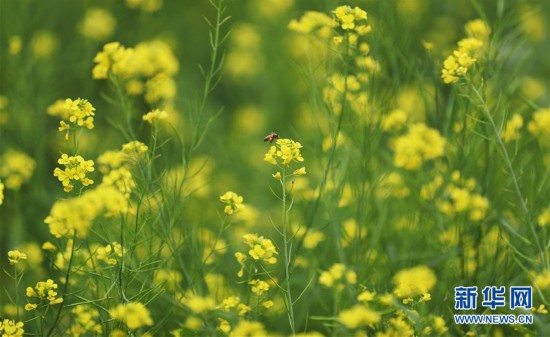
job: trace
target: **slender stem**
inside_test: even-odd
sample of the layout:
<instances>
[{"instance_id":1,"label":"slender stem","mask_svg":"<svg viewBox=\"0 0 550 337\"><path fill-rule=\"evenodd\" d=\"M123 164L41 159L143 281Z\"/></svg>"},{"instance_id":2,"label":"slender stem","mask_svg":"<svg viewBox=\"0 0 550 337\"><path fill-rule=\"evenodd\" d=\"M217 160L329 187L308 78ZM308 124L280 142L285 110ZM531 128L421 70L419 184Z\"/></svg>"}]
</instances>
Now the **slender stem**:
<instances>
[{"instance_id":1,"label":"slender stem","mask_svg":"<svg viewBox=\"0 0 550 337\"><path fill-rule=\"evenodd\" d=\"M46 336L51 336L56 325L60 318L62 310L66 302L67 291L68 289L70 277L70 271L71 271L74 254L76 243L77 232L75 229L74 231L72 243L71 253L67 270L63 292L62 299L63 297L63 302L61 302L54 321Z\"/></svg>"},{"instance_id":2,"label":"slender stem","mask_svg":"<svg viewBox=\"0 0 550 337\"><path fill-rule=\"evenodd\" d=\"M544 251L540 242L533 223L525 200L519 186L519 182L513 167L512 162L500 133L491 113L489 110L485 101L479 92L472 83L468 80L469 85L476 98L479 102L482 110L485 116L489 122L494 132L495 137L503 155L506 165L513 182L514 190L518 198L522 210L527 221L541 258L543 265L546 265L546 258Z\"/></svg>"},{"instance_id":3,"label":"slender stem","mask_svg":"<svg viewBox=\"0 0 550 337\"><path fill-rule=\"evenodd\" d=\"M292 336L294 336L296 332L295 329L295 323L293 305L290 282L291 247L289 244L292 239L288 236L287 220L288 218L288 211L286 203L287 203L286 199L287 195L286 190L286 170L287 169L283 168L283 172L281 180L280 180L282 188L282 201L283 223L284 262L285 266L285 285L286 283L285 295L287 306L289 323L292 331Z\"/></svg>"}]
</instances>

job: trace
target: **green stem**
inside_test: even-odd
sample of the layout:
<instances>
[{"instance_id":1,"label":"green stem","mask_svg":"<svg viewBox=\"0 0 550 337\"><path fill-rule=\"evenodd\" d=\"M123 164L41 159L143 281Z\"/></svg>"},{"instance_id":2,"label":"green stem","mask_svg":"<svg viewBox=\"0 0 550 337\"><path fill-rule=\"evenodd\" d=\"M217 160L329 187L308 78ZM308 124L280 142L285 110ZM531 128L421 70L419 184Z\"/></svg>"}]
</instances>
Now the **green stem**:
<instances>
[{"instance_id":1,"label":"green stem","mask_svg":"<svg viewBox=\"0 0 550 337\"><path fill-rule=\"evenodd\" d=\"M51 336L56 325L60 318L62 310L66 302L67 291L68 289L70 278L70 271L71 271L74 254L76 243L77 232L78 231L74 230L73 239L70 257L66 275L62 298L63 298L63 302L61 302L54 321L52 325L47 334L48 337Z\"/></svg>"},{"instance_id":2,"label":"green stem","mask_svg":"<svg viewBox=\"0 0 550 337\"><path fill-rule=\"evenodd\" d=\"M288 223L287 225L288 217L288 213L286 197L287 196L286 189L286 170L287 169L283 168L283 172L281 180L280 180L282 188L282 201L283 223L283 241L285 272L285 283L286 287L285 292L285 298L287 303L288 317L292 333L292 336L294 336L296 332L293 305L290 282L290 273L291 255L291 251L292 247L293 246L289 245L291 240L288 235Z\"/></svg>"},{"instance_id":3,"label":"green stem","mask_svg":"<svg viewBox=\"0 0 550 337\"><path fill-rule=\"evenodd\" d=\"M520 189L518 180L513 167L512 162L500 133L491 113L489 110L485 101L479 92L471 82L467 79L469 85L476 98L480 102L481 109L492 127L497 143L499 146L503 155L506 165L513 182L514 190L518 198L522 210L530 228L532 236L540 255L543 265L547 265L546 257L538 236L524 197Z\"/></svg>"}]
</instances>

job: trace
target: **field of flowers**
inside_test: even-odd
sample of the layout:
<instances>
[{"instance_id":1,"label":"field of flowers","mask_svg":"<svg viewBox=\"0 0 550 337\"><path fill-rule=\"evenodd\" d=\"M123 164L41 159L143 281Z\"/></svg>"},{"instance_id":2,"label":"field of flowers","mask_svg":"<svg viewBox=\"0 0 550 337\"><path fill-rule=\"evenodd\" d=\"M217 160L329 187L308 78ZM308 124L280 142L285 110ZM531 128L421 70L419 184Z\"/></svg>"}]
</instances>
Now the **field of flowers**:
<instances>
[{"instance_id":1,"label":"field of flowers","mask_svg":"<svg viewBox=\"0 0 550 337\"><path fill-rule=\"evenodd\" d=\"M0 0L0 336L310 336L398 337L417 336L550 336L550 178L550 69L548 25L550 2L531 0L361 0L344 3L333 0L116 0L76 1ZM456 324L456 314L469 314L532 317L530 324ZM511 291L515 286L532 287L532 301L514 302ZM472 301L466 302L467 289L478 291Z\"/></svg>"}]
</instances>

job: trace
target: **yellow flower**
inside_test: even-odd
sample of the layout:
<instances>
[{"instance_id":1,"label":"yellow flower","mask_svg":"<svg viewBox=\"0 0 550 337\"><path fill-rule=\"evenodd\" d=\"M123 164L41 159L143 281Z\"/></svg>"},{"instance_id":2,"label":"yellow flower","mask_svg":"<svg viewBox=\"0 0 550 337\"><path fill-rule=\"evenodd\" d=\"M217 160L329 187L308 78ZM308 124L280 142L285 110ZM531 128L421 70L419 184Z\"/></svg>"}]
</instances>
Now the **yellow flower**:
<instances>
[{"instance_id":1,"label":"yellow flower","mask_svg":"<svg viewBox=\"0 0 550 337\"><path fill-rule=\"evenodd\" d=\"M7 150L0 158L0 178L2 178L6 188L12 190L19 190L22 184L30 179L33 175L36 164L34 160L25 153L12 150Z\"/></svg>"},{"instance_id":2,"label":"yellow flower","mask_svg":"<svg viewBox=\"0 0 550 337\"><path fill-rule=\"evenodd\" d=\"M444 155L446 145L446 141L437 130L429 128L424 124L419 123L411 126L407 134L396 139L394 143L394 159L395 165L412 171L419 168L423 161L432 160Z\"/></svg>"},{"instance_id":3,"label":"yellow flower","mask_svg":"<svg viewBox=\"0 0 550 337\"><path fill-rule=\"evenodd\" d=\"M58 304L63 302L63 297L57 297L58 293L54 290L58 288L58 286L53 280L49 279L44 282L38 282L34 288L28 286L26 290L26 295L28 298L32 298L36 297L40 300L40 304L36 304L28 303L24 308L29 311L36 309L40 305L44 304L49 305L53 305Z\"/></svg>"},{"instance_id":4,"label":"yellow flower","mask_svg":"<svg viewBox=\"0 0 550 337\"><path fill-rule=\"evenodd\" d=\"M502 137L505 142L509 142L515 140L519 138L519 130L523 125L523 120L522 116L518 114L514 114L510 120L507 123L503 131L502 132Z\"/></svg>"},{"instance_id":5,"label":"yellow flower","mask_svg":"<svg viewBox=\"0 0 550 337\"><path fill-rule=\"evenodd\" d=\"M244 198L231 191L229 191L219 197L221 202L226 204L225 208L224 209L224 213L228 215L231 215L239 211L243 208L244 208L243 202Z\"/></svg>"},{"instance_id":6,"label":"yellow flower","mask_svg":"<svg viewBox=\"0 0 550 337\"><path fill-rule=\"evenodd\" d=\"M393 278L395 284L394 293L397 296L402 298L416 295L426 293L435 286L437 279L433 271L425 266L419 266L413 268L401 270Z\"/></svg>"},{"instance_id":7,"label":"yellow flower","mask_svg":"<svg viewBox=\"0 0 550 337\"><path fill-rule=\"evenodd\" d=\"M357 280L356 279L357 277L355 272L351 270L347 270L347 268L344 264L336 263L331 266L327 271L322 272L319 278L319 283L325 287L330 288L336 285L338 289L339 288L343 288L343 283L344 281L350 284L355 284Z\"/></svg>"},{"instance_id":8,"label":"yellow flower","mask_svg":"<svg viewBox=\"0 0 550 337\"><path fill-rule=\"evenodd\" d=\"M376 294L375 292L371 292L367 290L366 290L362 292L357 296L357 300L363 302L368 302L373 300Z\"/></svg>"},{"instance_id":9,"label":"yellow flower","mask_svg":"<svg viewBox=\"0 0 550 337\"><path fill-rule=\"evenodd\" d=\"M267 282L257 279L256 279L248 282L248 284L252 286L251 287L252 293L253 293L258 296L262 296L265 292L269 290L269 285Z\"/></svg>"},{"instance_id":10,"label":"yellow flower","mask_svg":"<svg viewBox=\"0 0 550 337\"><path fill-rule=\"evenodd\" d=\"M123 256L124 251L121 245L116 242L112 242L114 243L109 244L104 247L98 247L95 253L97 259L106 263L110 265L116 265L119 258Z\"/></svg>"},{"instance_id":11,"label":"yellow flower","mask_svg":"<svg viewBox=\"0 0 550 337\"><path fill-rule=\"evenodd\" d=\"M150 124L152 124L159 121L165 120L169 117L167 112L163 110L155 109L143 116L143 120L149 123Z\"/></svg>"},{"instance_id":12,"label":"yellow flower","mask_svg":"<svg viewBox=\"0 0 550 337\"><path fill-rule=\"evenodd\" d=\"M27 259L27 255L17 250L13 250L15 251L9 251L8 254L8 259L10 264L13 265L14 265L19 263L19 260L25 260Z\"/></svg>"},{"instance_id":13,"label":"yellow flower","mask_svg":"<svg viewBox=\"0 0 550 337\"><path fill-rule=\"evenodd\" d=\"M543 139L547 141L547 137L550 133L550 108L545 108L536 111L533 116L533 121L529 122L527 128L530 133L538 137L542 140Z\"/></svg>"},{"instance_id":14,"label":"yellow flower","mask_svg":"<svg viewBox=\"0 0 550 337\"><path fill-rule=\"evenodd\" d=\"M277 258L273 256L278 254L274 245L270 239L266 239L262 236L258 236L257 234L246 234L242 237L246 240L245 241L249 246L251 248L248 253L255 260L262 260L269 264L274 264L277 262Z\"/></svg>"},{"instance_id":15,"label":"yellow flower","mask_svg":"<svg viewBox=\"0 0 550 337\"><path fill-rule=\"evenodd\" d=\"M24 323L22 322L17 322L14 320L3 319L5 320L0 320L0 336L5 337L20 337L24 335Z\"/></svg>"},{"instance_id":16,"label":"yellow flower","mask_svg":"<svg viewBox=\"0 0 550 337\"><path fill-rule=\"evenodd\" d=\"M137 329L141 327L153 325L153 321L151 317L148 309L142 303L138 302L129 302L125 304L120 304L114 308L110 309L109 312L111 318L123 322L131 330Z\"/></svg>"},{"instance_id":17,"label":"yellow flower","mask_svg":"<svg viewBox=\"0 0 550 337\"><path fill-rule=\"evenodd\" d=\"M282 178L281 172L277 172L274 174L272 174L272 177L277 180L281 180Z\"/></svg>"},{"instance_id":18,"label":"yellow flower","mask_svg":"<svg viewBox=\"0 0 550 337\"><path fill-rule=\"evenodd\" d=\"M116 26L116 20L110 12L104 9L98 8L91 8L87 9L83 20L79 26L80 33L84 36L99 41L103 41L109 38L113 33Z\"/></svg>"},{"instance_id":19,"label":"yellow flower","mask_svg":"<svg viewBox=\"0 0 550 337\"><path fill-rule=\"evenodd\" d=\"M306 169L305 167L301 167L301 168L294 171L293 173L295 176L299 176L307 174L306 173Z\"/></svg>"},{"instance_id":20,"label":"yellow flower","mask_svg":"<svg viewBox=\"0 0 550 337\"><path fill-rule=\"evenodd\" d=\"M227 311L237 306L240 302L240 298L236 296L231 296L222 300L222 304L219 307L224 310Z\"/></svg>"},{"instance_id":21,"label":"yellow flower","mask_svg":"<svg viewBox=\"0 0 550 337\"><path fill-rule=\"evenodd\" d=\"M357 328L361 326L372 326L380 321L381 317L380 313L365 307L361 305L356 305L349 309L341 311L339 315L338 314L338 319L342 324L348 328L353 329Z\"/></svg>"},{"instance_id":22,"label":"yellow flower","mask_svg":"<svg viewBox=\"0 0 550 337\"><path fill-rule=\"evenodd\" d=\"M287 165L294 161L297 162L303 162L304 160L301 154L300 150L303 146L298 142L288 139L277 139L276 146L271 146L269 150L265 155L263 160L274 165L280 164L281 165Z\"/></svg>"},{"instance_id":23,"label":"yellow flower","mask_svg":"<svg viewBox=\"0 0 550 337\"><path fill-rule=\"evenodd\" d=\"M71 181L79 181L83 186L87 186L93 184L93 180L89 179L86 175L90 172L94 172L94 162L91 160L86 160L81 156L69 156L66 154L62 154L58 161L58 163L64 166L64 169L56 168L55 167L54 174L62 184L65 192L70 192L74 187Z\"/></svg>"},{"instance_id":24,"label":"yellow flower","mask_svg":"<svg viewBox=\"0 0 550 337\"><path fill-rule=\"evenodd\" d=\"M264 336L268 335L262 323L253 321L241 320L234 328L231 332L229 336L232 337L247 337Z\"/></svg>"}]
</instances>

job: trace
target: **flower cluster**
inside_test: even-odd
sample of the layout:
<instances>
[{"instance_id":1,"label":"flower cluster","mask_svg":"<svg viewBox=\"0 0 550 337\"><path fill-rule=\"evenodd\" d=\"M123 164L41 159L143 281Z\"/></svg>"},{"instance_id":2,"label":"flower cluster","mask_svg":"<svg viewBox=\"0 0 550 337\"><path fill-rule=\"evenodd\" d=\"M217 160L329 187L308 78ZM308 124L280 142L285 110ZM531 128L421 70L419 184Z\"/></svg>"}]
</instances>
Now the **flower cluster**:
<instances>
[{"instance_id":1,"label":"flower cluster","mask_svg":"<svg viewBox=\"0 0 550 337\"><path fill-rule=\"evenodd\" d=\"M1 321L0 322L0 336L5 337L20 337L24 335L24 323L22 322L17 322L14 320L5 319Z\"/></svg>"},{"instance_id":2,"label":"flower cluster","mask_svg":"<svg viewBox=\"0 0 550 337\"><path fill-rule=\"evenodd\" d=\"M80 196L73 198L56 201L53 205L48 216L44 221L49 227L50 233L56 237L60 237L72 235L75 229L80 237L86 237L93 222L98 216L103 215L106 217L111 217L128 212L129 208L129 202L125 195L115 188L101 183L97 188L87 191Z\"/></svg>"},{"instance_id":3,"label":"flower cluster","mask_svg":"<svg viewBox=\"0 0 550 337\"><path fill-rule=\"evenodd\" d=\"M0 178L2 178L6 188L12 190L19 190L23 183L29 180L33 175L36 164L34 160L25 153L13 150L7 150L0 158Z\"/></svg>"},{"instance_id":4,"label":"flower cluster","mask_svg":"<svg viewBox=\"0 0 550 337\"><path fill-rule=\"evenodd\" d=\"M548 135L550 135L550 108L544 108L536 111L533 115L533 119L528 123L527 128L530 133L536 136L540 139L545 141L548 139Z\"/></svg>"},{"instance_id":5,"label":"flower cluster","mask_svg":"<svg viewBox=\"0 0 550 337\"><path fill-rule=\"evenodd\" d=\"M85 127L88 129L92 129L94 125L95 108L92 105L88 100L79 98L74 100L68 98L64 101L63 110L57 111L54 106L51 110L51 114L59 114L61 118L69 121L72 125L68 124L65 120L60 121L59 132L66 132L65 139L68 139L70 131L80 127Z\"/></svg>"},{"instance_id":6,"label":"flower cluster","mask_svg":"<svg viewBox=\"0 0 550 337\"><path fill-rule=\"evenodd\" d=\"M58 294L55 289L59 287L53 280L49 279L44 282L38 282L35 287L36 288L28 287L26 290L26 295L29 299L32 298L37 298L41 301L37 304L28 303L24 306L27 311L31 311L37 308L40 304L53 305L58 304L63 302L63 297L58 297Z\"/></svg>"},{"instance_id":7,"label":"flower cluster","mask_svg":"<svg viewBox=\"0 0 550 337\"><path fill-rule=\"evenodd\" d=\"M273 264L277 263L277 258L273 255L277 255L278 253L272 241L256 234L245 234L243 237L246 244L251 248L248 252L248 255L254 260L260 260L268 264ZM236 252L235 255L237 262L242 266L237 276L242 277L244 273L245 263L249 257L247 255L241 252Z\"/></svg>"},{"instance_id":8,"label":"flower cluster","mask_svg":"<svg viewBox=\"0 0 550 337\"><path fill-rule=\"evenodd\" d=\"M110 37L113 33L116 26L116 20L109 11L99 8L89 8L86 12L84 17L79 26L79 30L82 35L97 41L104 41Z\"/></svg>"},{"instance_id":9,"label":"flower cluster","mask_svg":"<svg viewBox=\"0 0 550 337\"><path fill-rule=\"evenodd\" d=\"M160 121L165 120L169 117L167 112L163 110L156 109L149 112L142 117L142 119L150 124L154 124L156 122Z\"/></svg>"},{"instance_id":10,"label":"flower cluster","mask_svg":"<svg viewBox=\"0 0 550 337\"><path fill-rule=\"evenodd\" d=\"M362 305L356 305L349 309L342 310L338 316L338 320L345 326L350 329L355 329L362 326L368 326L372 327L376 323L380 322L381 318L381 314L377 312Z\"/></svg>"},{"instance_id":11,"label":"flower cluster","mask_svg":"<svg viewBox=\"0 0 550 337\"><path fill-rule=\"evenodd\" d=\"M54 172L54 176L57 177L62 184L65 192L69 192L73 190L74 186L71 181L79 181L84 186L88 186L94 183L94 181L88 178L87 174L94 171L94 162L91 160L86 160L81 156L70 156L66 154L62 154L58 161L58 163L64 166L65 169L55 168Z\"/></svg>"},{"instance_id":12,"label":"flower cluster","mask_svg":"<svg viewBox=\"0 0 550 337\"><path fill-rule=\"evenodd\" d=\"M130 330L134 330L145 326L149 326L153 325L153 321L148 310L145 305L139 302L129 302L124 304L120 304L117 306L109 310L109 314L112 319L118 320L124 323Z\"/></svg>"},{"instance_id":13,"label":"flower cluster","mask_svg":"<svg viewBox=\"0 0 550 337\"><path fill-rule=\"evenodd\" d=\"M224 213L228 215L231 215L243 209L244 207L243 202L244 198L231 191L229 191L219 197L220 201L226 205L224 209Z\"/></svg>"},{"instance_id":14,"label":"flower cluster","mask_svg":"<svg viewBox=\"0 0 550 337\"><path fill-rule=\"evenodd\" d=\"M18 264L20 260L26 260L27 258L27 254L23 253L18 250L13 250L15 251L9 251L8 254L8 259L10 264L13 265Z\"/></svg>"},{"instance_id":15,"label":"flower cluster","mask_svg":"<svg viewBox=\"0 0 550 337\"><path fill-rule=\"evenodd\" d=\"M127 93L131 95L139 95L144 93L144 97L147 102L151 104L159 104L162 106L169 107L176 94L176 86L173 76L179 71L179 64L170 47L167 43L159 40L152 40L154 41L143 42L135 46L135 48L126 48L118 42L112 42L105 45L102 51L98 53L94 59L96 64L93 70L93 79L105 79L109 78L109 74L116 76L124 82Z\"/></svg>"},{"instance_id":16,"label":"flower cluster","mask_svg":"<svg viewBox=\"0 0 550 337\"><path fill-rule=\"evenodd\" d=\"M269 151L265 154L264 161L274 165L288 165L292 162L303 162L304 158L302 156L300 150L303 146L298 142L288 139L277 139L276 144L270 147Z\"/></svg>"},{"instance_id":17,"label":"flower cluster","mask_svg":"<svg viewBox=\"0 0 550 337\"><path fill-rule=\"evenodd\" d=\"M352 270L348 269L345 265L340 263L336 263L331 266L327 271L322 272L319 278L319 283L327 288L331 288L335 286L340 290L344 288L344 283L353 284L357 283L357 274Z\"/></svg>"},{"instance_id":18,"label":"flower cluster","mask_svg":"<svg viewBox=\"0 0 550 337\"><path fill-rule=\"evenodd\" d=\"M397 138L393 144L394 154L394 162L397 167L401 167L413 171L419 168L423 161L432 160L437 158L443 156L446 144L445 140L437 130L427 127L425 124L419 123L411 126L407 134Z\"/></svg>"},{"instance_id":19,"label":"flower cluster","mask_svg":"<svg viewBox=\"0 0 550 337\"><path fill-rule=\"evenodd\" d=\"M393 280L395 285L394 292L396 296L401 298L426 294L435 286L437 279L433 271L426 266L418 266L412 268L401 270L394 276Z\"/></svg>"},{"instance_id":20,"label":"flower cluster","mask_svg":"<svg viewBox=\"0 0 550 337\"><path fill-rule=\"evenodd\" d=\"M107 245L103 247L98 247L96 251L96 256L97 260L102 261L110 265L116 265L119 258L123 257L124 250L120 244L116 242Z\"/></svg>"},{"instance_id":21,"label":"flower cluster","mask_svg":"<svg viewBox=\"0 0 550 337\"><path fill-rule=\"evenodd\" d=\"M423 186L421 192L421 197L426 200L436 198L435 202L439 210L444 214L448 216L453 216L459 214L467 214L468 218L473 221L479 221L484 218L489 208L489 202L486 197L474 192L476 187L476 183L474 179L464 179L458 171L451 173L451 182L443 188L443 180L441 176L437 176L433 181Z\"/></svg>"},{"instance_id":22,"label":"flower cluster","mask_svg":"<svg viewBox=\"0 0 550 337\"><path fill-rule=\"evenodd\" d=\"M449 56L448 56L444 62L441 77L446 84L454 83L458 81L460 77L464 76L467 72L470 66L474 64L477 60L476 58L480 51L487 45L488 37L490 33L490 28L486 23L478 19L470 22L466 24L466 31L469 37L463 39L458 42L458 48Z\"/></svg>"},{"instance_id":23,"label":"flower cluster","mask_svg":"<svg viewBox=\"0 0 550 337\"><path fill-rule=\"evenodd\" d=\"M371 26L366 24L367 18L367 13L363 10L358 7L351 8L351 7L346 5L337 7L333 12L335 21L337 26L346 31L354 31L360 35L364 35L371 31Z\"/></svg>"},{"instance_id":24,"label":"flower cluster","mask_svg":"<svg viewBox=\"0 0 550 337\"><path fill-rule=\"evenodd\" d=\"M68 333L72 336L78 337L82 335L99 335L103 332L103 328L101 324L97 322L100 317L99 312L96 308L90 307L86 305L76 305L71 311L74 317L72 321L71 327L69 329Z\"/></svg>"}]
</instances>

